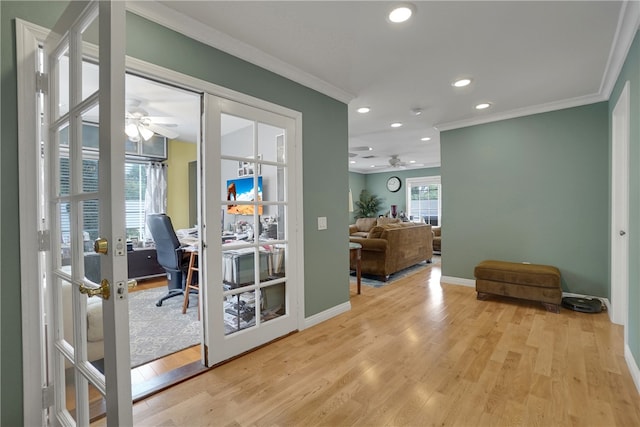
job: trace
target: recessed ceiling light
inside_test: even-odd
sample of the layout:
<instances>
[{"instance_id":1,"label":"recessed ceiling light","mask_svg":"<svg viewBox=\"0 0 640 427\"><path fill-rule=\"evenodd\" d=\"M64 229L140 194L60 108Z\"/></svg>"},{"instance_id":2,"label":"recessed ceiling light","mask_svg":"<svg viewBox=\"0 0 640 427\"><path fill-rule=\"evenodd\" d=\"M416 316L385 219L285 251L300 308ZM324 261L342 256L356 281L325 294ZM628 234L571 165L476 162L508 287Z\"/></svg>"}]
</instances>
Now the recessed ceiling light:
<instances>
[{"instance_id":1,"label":"recessed ceiling light","mask_svg":"<svg viewBox=\"0 0 640 427\"><path fill-rule=\"evenodd\" d=\"M368 107L361 107L357 109L357 112L363 114L370 112L370 108Z\"/></svg>"},{"instance_id":2,"label":"recessed ceiling light","mask_svg":"<svg viewBox=\"0 0 640 427\"><path fill-rule=\"evenodd\" d=\"M354 160L350 160L349 164L350 162L350 164L354 164L357 162Z\"/></svg>"},{"instance_id":3,"label":"recessed ceiling light","mask_svg":"<svg viewBox=\"0 0 640 427\"><path fill-rule=\"evenodd\" d=\"M415 7L413 4L405 3L404 4L396 5L391 11L388 16L389 21L393 23L401 23L407 21L412 16L415 11Z\"/></svg>"},{"instance_id":4,"label":"recessed ceiling light","mask_svg":"<svg viewBox=\"0 0 640 427\"><path fill-rule=\"evenodd\" d=\"M398 122L396 122L389 125L393 128L398 128L402 126L402 123Z\"/></svg>"},{"instance_id":5,"label":"recessed ceiling light","mask_svg":"<svg viewBox=\"0 0 640 427\"><path fill-rule=\"evenodd\" d=\"M480 103L475 106L475 109L481 110L489 108L492 105L489 103Z\"/></svg>"},{"instance_id":6,"label":"recessed ceiling light","mask_svg":"<svg viewBox=\"0 0 640 427\"><path fill-rule=\"evenodd\" d=\"M429 137L425 137L421 138L421 141L429 141L432 139Z\"/></svg>"},{"instance_id":7,"label":"recessed ceiling light","mask_svg":"<svg viewBox=\"0 0 640 427\"><path fill-rule=\"evenodd\" d=\"M452 83L452 86L460 88L460 87L464 87L469 85L471 83L471 79L467 78L463 78L457 80Z\"/></svg>"},{"instance_id":8,"label":"recessed ceiling light","mask_svg":"<svg viewBox=\"0 0 640 427\"><path fill-rule=\"evenodd\" d=\"M412 164L416 163L416 161L414 160L410 160L409 163Z\"/></svg>"}]
</instances>

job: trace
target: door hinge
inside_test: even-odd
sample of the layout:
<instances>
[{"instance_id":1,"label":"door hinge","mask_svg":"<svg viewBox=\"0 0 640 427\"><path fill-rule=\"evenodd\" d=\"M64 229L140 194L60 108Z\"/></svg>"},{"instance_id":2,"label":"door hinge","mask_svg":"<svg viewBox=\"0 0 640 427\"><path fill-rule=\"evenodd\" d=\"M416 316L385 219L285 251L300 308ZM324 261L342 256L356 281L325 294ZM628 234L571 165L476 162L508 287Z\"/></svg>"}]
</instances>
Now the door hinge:
<instances>
[{"instance_id":1,"label":"door hinge","mask_svg":"<svg viewBox=\"0 0 640 427\"><path fill-rule=\"evenodd\" d=\"M39 252L49 251L50 247L50 231L48 230L41 230L39 231L38 232L38 248Z\"/></svg>"},{"instance_id":2,"label":"door hinge","mask_svg":"<svg viewBox=\"0 0 640 427\"><path fill-rule=\"evenodd\" d=\"M49 407L53 406L54 402L54 390L53 386L42 387L42 405L43 409L49 408Z\"/></svg>"},{"instance_id":3,"label":"door hinge","mask_svg":"<svg viewBox=\"0 0 640 427\"><path fill-rule=\"evenodd\" d=\"M45 95L48 91L48 75L44 73L38 72L36 72L36 91L40 93L45 93Z\"/></svg>"}]
</instances>

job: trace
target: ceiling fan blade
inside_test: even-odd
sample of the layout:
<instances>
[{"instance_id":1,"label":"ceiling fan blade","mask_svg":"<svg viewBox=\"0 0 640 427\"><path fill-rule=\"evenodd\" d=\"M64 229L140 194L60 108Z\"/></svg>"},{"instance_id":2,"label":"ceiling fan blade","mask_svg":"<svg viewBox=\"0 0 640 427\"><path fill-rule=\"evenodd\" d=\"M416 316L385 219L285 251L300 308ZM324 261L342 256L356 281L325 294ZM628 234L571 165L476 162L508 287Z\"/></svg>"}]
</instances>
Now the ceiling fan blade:
<instances>
[{"instance_id":1,"label":"ceiling fan blade","mask_svg":"<svg viewBox=\"0 0 640 427\"><path fill-rule=\"evenodd\" d=\"M175 117L167 116L144 116L144 119L147 120L152 123L159 124L165 126L171 125L175 123Z\"/></svg>"},{"instance_id":2,"label":"ceiling fan blade","mask_svg":"<svg viewBox=\"0 0 640 427\"><path fill-rule=\"evenodd\" d=\"M144 126L155 133L168 138L170 139L174 139L178 137L179 135L178 133L165 127L152 123L143 123L142 125Z\"/></svg>"}]
</instances>

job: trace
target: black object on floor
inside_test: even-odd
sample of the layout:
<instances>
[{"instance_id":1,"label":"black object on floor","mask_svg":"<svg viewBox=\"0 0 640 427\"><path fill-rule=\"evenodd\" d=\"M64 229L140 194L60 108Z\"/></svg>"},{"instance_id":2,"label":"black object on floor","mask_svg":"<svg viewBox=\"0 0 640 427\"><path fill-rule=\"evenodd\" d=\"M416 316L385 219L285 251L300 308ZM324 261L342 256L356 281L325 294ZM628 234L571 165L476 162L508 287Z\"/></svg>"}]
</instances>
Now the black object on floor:
<instances>
[{"instance_id":1,"label":"black object on floor","mask_svg":"<svg viewBox=\"0 0 640 427\"><path fill-rule=\"evenodd\" d=\"M602 302L598 299L591 299L575 297L563 297L562 300L562 306L569 309L580 312L589 313L598 313L602 311Z\"/></svg>"}]
</instances>

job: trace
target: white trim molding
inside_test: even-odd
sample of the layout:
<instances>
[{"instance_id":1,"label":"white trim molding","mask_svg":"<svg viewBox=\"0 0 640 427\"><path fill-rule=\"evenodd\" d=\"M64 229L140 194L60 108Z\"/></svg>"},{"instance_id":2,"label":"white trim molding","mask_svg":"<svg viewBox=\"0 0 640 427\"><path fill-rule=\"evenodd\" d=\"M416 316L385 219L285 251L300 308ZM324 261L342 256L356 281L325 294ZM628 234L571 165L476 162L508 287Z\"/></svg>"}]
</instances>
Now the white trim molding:
<instances>
[{"instance_id":1,"label":"white trim molding","mask_svg":"<svg viewBox=\"0 0 640 427\"><path fill-rule=\"evenodd\" d=\"M627 363L628 368L637 390L640 395L640 370L638 366L628 345L625 345L624 350L624 356Z\"/></svg>"},{"instance_id":2,"label":"white trim molding","mask_svg":"<svg viewBox=\"0 0 640 427\"><path fill-rule=\"evenodd\" d=\"M634 0L625 0L621 7L616 32L614 36L598 93L526 107L489 115L456 121L437 124L433 127L440 131L445 131L520 117L596 103L608 100L627 56L636 33L640 28L640 1Z\"/></svg>"},{"instance_id":3,"label":"white trim molding","mask_svg":"<svg viewBox=\"0 0 640 427\"><path fill-rule=\"evenodd\" d=\"M17 105L19 172L20 236L21 306L23 387L23 407L24 425L42 425L44 421L42 403L42 390L46 375L41 357L44 344L44 327L41 315L43 310L41 288L39 284L38 268L34 268L34 260L38 259L38 230L41 228L37 198L33 196L39 193L37 176L34 172L40 154L38 145L33 142L38 140L38 132L34 125L37 121L36 112L36 71L38 43L44 41L49 31L41 27L16 18Z\"/></svg>"},{"instance_id":4,"label":"white trim molding","mask_svg":"<svg viewBox=\"0 0 640 427\"><path fill-rule=\"evenodd\" d=\"M607 100L607 97L602 94L593 94L583 96L526 107L480 117L475 117L452 122L437 124L433 127L441 132L461 128L483 124L521 117L569 108L587 105Z\"/></svg>"},{"instance_id":5,"label":"white trim molding","mask_svg":"<svg viewBox=\"0 0 640 427\"><path fill-rule=\"evenodd\" d=\"M471 279L461 278L449 276L441 276L440 284L441 283L442 284L459 285L469 287L475 287L475 280Z\"/></svg>"},{"instance_id":6,"label":"white trim molding","mask_svg":"<svg viewBox=\"0 0 640 427\"><path fill-rule=\"evenodd\" d=\"M127 2L127 10L144 18L176 31L198 41L277 74L347 104L357 96L327 82L278 59L252 46L210 27L183 14L179 13L156 1L143 1L141 2Z\"/></svg>"},{"instance_id":7,"label":"white trim molding","mask_svg":"<svg viewBox=\"0 0 640 427\"><path fill-rule=\"evenodd\" d=\"M351 310L351 305L349 301L341 304L333 307L329 309L306 318L304 324L304 329L314 326L332 318L339 315Z\"/></svg>"},{"instance_id":8,"label":"white trim molding","mask_svg":"<svg viewBox=\"0 0 640 427\"><path fill-rule=\"evenodd\" d=\"M626 1L622 5L619 16L617 29L613 39L609 57L607 63L601 84L600 93L604 95L607 100L609 98L621 71L636 33L640 27L640 1Z\"/></svg>"}]
</instances>

